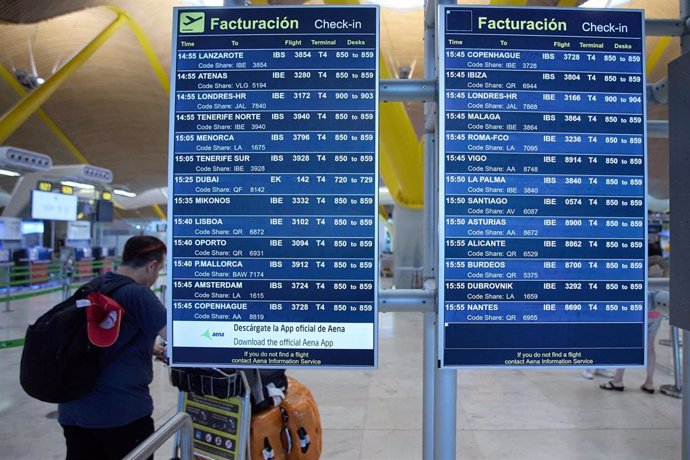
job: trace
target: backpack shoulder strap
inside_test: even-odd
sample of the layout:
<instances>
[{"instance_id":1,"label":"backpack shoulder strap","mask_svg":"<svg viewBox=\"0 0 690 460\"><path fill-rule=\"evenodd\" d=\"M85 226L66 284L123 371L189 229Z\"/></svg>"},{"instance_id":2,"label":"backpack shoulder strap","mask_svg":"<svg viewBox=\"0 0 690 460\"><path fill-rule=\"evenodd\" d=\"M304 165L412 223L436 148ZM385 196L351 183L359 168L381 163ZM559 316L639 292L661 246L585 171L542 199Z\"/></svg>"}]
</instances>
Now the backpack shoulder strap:
<instances>
[{"instance_id":1,"label":"backpack shoulder strap","mask_svg":"<svg viewBox=\"0 0 690 460\"><path fill-rule=\"evenodd\" d=\"M115 280L115 281L105 284L103 276L99 276L90 281L82 286L75 292L74 296L78 298L82 298L89 294L90 292L97 291L105 295L109 296L121 287L134 282L134 280L128 277L123 277ZM101 287L105 285L105 289Z\"/></svg>"},{"instance_id":2,"label":"backpack shoulder strap","mask_svg":"<svg viewBox=\"0 0 690 460\"><path fill-rule=\"evenodd\" d=\"M81 299L87 296L91 292L97 290L100 285L101 281L101 277L98 277L79 287L70 298Z\"/></svg>"},{"instance_id":3,"label":"backpack shoulder strap","mask_svg":"<svg viewBox=\"0 0 690 460\"><path fill-rule=\"evenodd\" d=\"M101 293L105 295L109 296L121 287L129 284L134 283L134 280L128 277L124 276L123 277L107 284L106 288L100 289L103 284L103 277L99 277L101 281L99 285L96 289Z\"/></svg>"}]
</instances>

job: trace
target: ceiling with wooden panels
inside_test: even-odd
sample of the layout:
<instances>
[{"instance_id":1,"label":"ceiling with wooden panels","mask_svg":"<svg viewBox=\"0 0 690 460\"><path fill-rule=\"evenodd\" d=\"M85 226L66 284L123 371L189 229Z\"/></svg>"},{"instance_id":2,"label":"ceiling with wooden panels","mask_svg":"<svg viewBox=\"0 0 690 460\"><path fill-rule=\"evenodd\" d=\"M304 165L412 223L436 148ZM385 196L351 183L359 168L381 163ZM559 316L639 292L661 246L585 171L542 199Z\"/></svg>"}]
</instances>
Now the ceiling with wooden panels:
<instances>
[{"instance_id":1,"label":"ceiling with wooden panels","mask_svg":"<svg viewBox=\"0 0 690 460\"><path fill-rule=\"evenodd\" d=\"M42 113L35 113L2 143L51 155L55 165L76 164L84 161L113 170L116 184L150 198L138 200L134 210L119 210L120 217L161 215L165 210L163 193L154 193L167 185L168 90L154 70L150 57L154 57L167 75L170 63L172 12L174 6L198 5L199 2L122 0L66 0L58 2L42 0L5 0L0 3L0 84L0 115L8 113L29 91L19 88L11 73L18 68L47 79L77 54L115 19L118 11L125 13L139 26L152 47L152 56L147 56L131 26L125 23L41 105ZM395 78L422 78L424 65L423 48L423 8L399 9L381 8L381 54ZM668 197L668 146L665 140L650 140L650 193L657 198ZM648 82L658 81L666 75L666 63L679 55L679 41L650 36L647 40L647 58L654 57L654 65L648 69ZM678 0L632 0L619 7L644 9L647 18L677 18L679 13ZM532 0L528 2L487 0L458 3L476 4L524 4L536 6L574 5L574 1ZM421 104L405 104L419 136L423 126ZM650 119L666 119L666 106L650 106ZM11 193L15 179L0 179L0 188ZM304 2L273 0L269 4L295 4ZM161 204L157 210L149 205L157 202Z\"/></svg>"}]
</instances>

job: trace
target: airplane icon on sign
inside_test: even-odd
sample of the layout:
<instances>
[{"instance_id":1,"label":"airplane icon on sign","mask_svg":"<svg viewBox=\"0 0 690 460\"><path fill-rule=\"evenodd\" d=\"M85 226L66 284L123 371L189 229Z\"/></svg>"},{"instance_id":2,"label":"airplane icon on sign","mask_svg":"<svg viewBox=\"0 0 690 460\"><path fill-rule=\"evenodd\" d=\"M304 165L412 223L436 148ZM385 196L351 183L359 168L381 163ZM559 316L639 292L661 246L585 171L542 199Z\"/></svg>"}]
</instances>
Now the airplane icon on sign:
<instances>
[{"instance_id":1,"label":"airplane icon on sign","mask_svg":"<svg viewBox=\"0 0 690 460\"><path fill-rule=\"evenodd\" d=\"M194 23L202 19L203 17L204 16L200 16L195 18L191 16L187 16L187 21L185 22L184 23L185 26L189 26Z\"/></svg>"},{"instance_id":2,"label":"airplane icon on sign","mask_svg":"<svg viewBox=\"0 0 690 460\"><path fill-rule=\"evenodd\" d=\"M205 12L184 12L180 14L180 33L204 33Z\"/></svg>"}]
</instances>

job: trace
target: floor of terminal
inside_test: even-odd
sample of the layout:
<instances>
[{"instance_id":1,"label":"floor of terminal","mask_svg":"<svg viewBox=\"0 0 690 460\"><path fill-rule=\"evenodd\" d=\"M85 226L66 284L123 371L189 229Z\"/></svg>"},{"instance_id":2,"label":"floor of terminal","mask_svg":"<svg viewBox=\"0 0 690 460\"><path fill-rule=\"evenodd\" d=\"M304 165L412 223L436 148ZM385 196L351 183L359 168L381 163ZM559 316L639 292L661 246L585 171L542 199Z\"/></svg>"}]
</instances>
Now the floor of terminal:
<instances>
[{"instance_id":1,"label":"floor of terminal","mask_svg":"<svg viewBox=\"0 0 690 460\"><path fill-rule=\"evenodd\" d=\"M458 375L457 456L458 460L481 459L560 459L680 459L681 443L681 402L661 394L647 395L638 389L644 378L644 369L630 369L625 376L626 390L622 392L601 391L598 387L606 378L583 379L579 369L549 371L531 370L460 371ZM296 370L288 372L310 386L319 406L324 430L324 460L419 460L422 456L422 315L411 313L379 314L379 370ZM28 398L17 383L21 347L0 349L0 458L16 460L64 459L64 442L59 424L51 417L57 407ZM12 312L3 312L5 306L0 304L0 342L22 337L26 326L60 298L59 293L12 302ZM156 426L160 426L177 411L177 391L169 385L165 366L158 362L154 364L156 377L150 389L154 397ZM655 386L671 383L671 348L657 345L658 364L655 379ZM171 447L170 442L156 453L155 460L170 459ZM664 322L658 337L668 338L668 321Z\"/></svg>"}]
</instances>

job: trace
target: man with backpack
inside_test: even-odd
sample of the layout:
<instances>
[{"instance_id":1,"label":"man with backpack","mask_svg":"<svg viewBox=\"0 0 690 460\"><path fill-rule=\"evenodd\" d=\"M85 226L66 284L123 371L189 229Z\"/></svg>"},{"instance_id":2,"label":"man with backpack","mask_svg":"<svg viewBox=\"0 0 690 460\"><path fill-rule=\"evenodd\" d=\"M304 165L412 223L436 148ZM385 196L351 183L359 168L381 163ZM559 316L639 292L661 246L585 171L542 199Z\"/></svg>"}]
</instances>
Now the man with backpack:
<instances>
[{"instance_id":1,"label":"man with backpack","mask_svg":"<svg viewBox=\"0 0 690 460\"><path fill-rule=\"evenodd\" d=\"M153 403L149 390L153 377L152 358L155 346L161 351L155 343L157 335L166 340L166 310L151 289L165 264L166 246L160 239L152 236L139 235L129 239L124 246L121 266L113 273L105 273L100 290L112 283L126 283L108 294L121 306L123 311L112 309L96 320L89 318L89 339L97 346L113 343L103 349L105 365L98 376L95 386L89 394L58 405L59 415L58 419L63 428L67 449L67 460L119 460L154 432Z\"/></svg>"}]
</instances>

